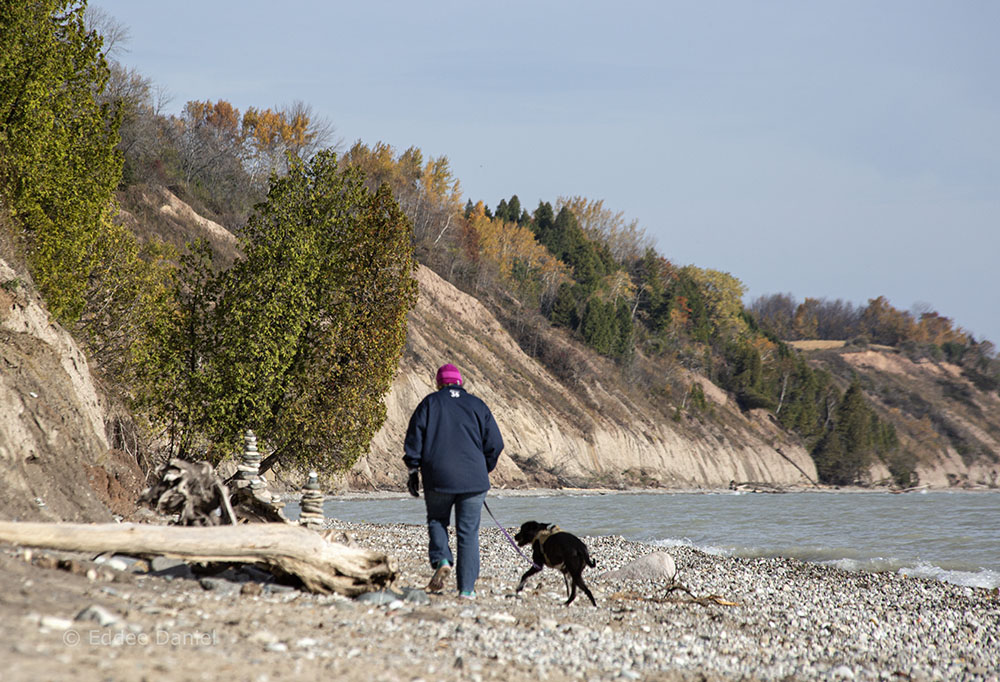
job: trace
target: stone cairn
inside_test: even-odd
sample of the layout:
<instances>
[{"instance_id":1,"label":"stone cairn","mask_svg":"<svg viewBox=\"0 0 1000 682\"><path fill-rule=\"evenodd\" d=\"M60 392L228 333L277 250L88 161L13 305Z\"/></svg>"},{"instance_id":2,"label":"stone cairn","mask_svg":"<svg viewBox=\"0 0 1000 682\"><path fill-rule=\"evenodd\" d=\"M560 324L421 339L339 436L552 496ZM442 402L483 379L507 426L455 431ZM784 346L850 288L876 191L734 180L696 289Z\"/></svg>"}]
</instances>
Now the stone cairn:
<instances>
[{"instance_id":1,"label":"stone cairn","mask_svg":"<svg viewBox=\"0 0 1000 682\"><path fill-rule=\"evenodd\" d=\"M300 524L315 531L323 528L325 520L323 509L323 496L318 481L318 477L316 471L311 471L302 492L301 501Z\"/></svg>"},{"instance_id":2,"label":"stone cairn","mask_svg":"<svg viewBox=\"0 0 1000 682\"><path fill-rule=\"evenodd\" d=\"M251 429L244 434L245 446L241 461L237 468L237 473L233 484L235 488L249 487L252 494L263 502L273 503L272 496L267 487L266 479L260 475L259 470L262 458L257 448L257 438Z\"/></svg>"}]
</instances>

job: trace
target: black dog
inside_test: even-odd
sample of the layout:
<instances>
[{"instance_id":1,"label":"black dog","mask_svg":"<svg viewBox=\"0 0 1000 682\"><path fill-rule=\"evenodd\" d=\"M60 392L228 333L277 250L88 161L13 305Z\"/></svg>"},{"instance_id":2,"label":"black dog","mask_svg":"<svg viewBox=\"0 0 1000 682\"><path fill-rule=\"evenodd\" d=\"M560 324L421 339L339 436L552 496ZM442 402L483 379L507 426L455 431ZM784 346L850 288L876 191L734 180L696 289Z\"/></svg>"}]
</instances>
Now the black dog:
<instances>
[{"instance_id":1,"label":"black dog","mask_svg":"<svg viewBox=\"0 0 1000 682\"><path fill-rule=\"evenodd\" d=\"M575 598L578 585L596 607L596 602L591 592L582 579L582 572L585 566L595 567L596 563L590 556L586 545L577 537L569 533L561 531L558 526L530 521L523 524L514 539L520 547L531 543L533 548L532 558L534 566L524 573L517 588L517 593L523 589L528 578L541 571L544 565L561 571L567 588L568 599L564 604L569 605Z\"/></svg>"}]
</instances>

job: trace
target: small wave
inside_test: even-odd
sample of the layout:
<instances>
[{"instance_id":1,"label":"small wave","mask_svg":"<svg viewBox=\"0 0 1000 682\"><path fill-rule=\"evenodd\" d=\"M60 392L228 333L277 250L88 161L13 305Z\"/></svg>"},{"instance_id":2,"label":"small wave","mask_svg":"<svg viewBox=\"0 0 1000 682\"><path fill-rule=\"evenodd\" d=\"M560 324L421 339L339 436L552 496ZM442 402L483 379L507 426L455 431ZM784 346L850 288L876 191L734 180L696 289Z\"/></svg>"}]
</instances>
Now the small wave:
<instances>
[{"instance_id":1,"label":"small wave","mask_svg":"<svg viewBox=\"0 0 1000 682\"><path fill-rule=\"evenodd\" d=\"M930 564L921 563L914 566L903 567L898 570L898 574L906 576L931 579L968 587L992 589L1000 587L1000 572L988 569L981 569L977 571L971 571L951 570Z\"/></svg>"},{"instance_id":2,"label":"small wave","mask_svg":"<svg viewBox=\"0 0 1000 682\"><path fill-rule=\"evenodd\" d=\"M822 565L828 565L843 570L853 572L897 572L903 564L898 560L879 557L860 558L842 557L842 558L822 560L816 562Z\"/></svg>"},{"instance_id":3,"label":"small wave","mask_svg":"<svg viewBox=\"0 0 1000 682\"><path fill-rule=\"evenodd\" d=\"M773 558L784 557L832 567L851 572L896 573L902 576L930 579L966 587L993 589L1000 587L1000 572L989 569L963 570L946 568L925 562L916 563L885 557L843 556L841 552L826 548L801 548L797 551L770 551L759 549L725 547L696 543L688 538L667 538L650 542L655 546L667 548L676 547L688 547L711 555L727 557L734 556L758 558Z\"/></svg>"},{"instance_id":4,"label":"small wave","mask_svg":"<svg viewBox=\"0 0 1000 682\"><path fill-rule=\"evenodd\" d=\"M948 568L927 562L921 562L875 556L877 557L847 557L823 560L815 562L854 572L892 572L902 576L929 579L968 587L993 588L1000 587L1000 572L990 569L970 566Z\"/></svg>"},{"instance_id":5,"label":"small wave","mask_svg":"<svg viewBox=\"0 0 1000 682\"><path fill-rule=\"evenodd\" d=\"M715 556L733 556L735 549L710 545L700 545L687 538L668 538L650 542L651 545L663 547L667 548L672 547L688 547Z\"/></svg>"}]
</instances>

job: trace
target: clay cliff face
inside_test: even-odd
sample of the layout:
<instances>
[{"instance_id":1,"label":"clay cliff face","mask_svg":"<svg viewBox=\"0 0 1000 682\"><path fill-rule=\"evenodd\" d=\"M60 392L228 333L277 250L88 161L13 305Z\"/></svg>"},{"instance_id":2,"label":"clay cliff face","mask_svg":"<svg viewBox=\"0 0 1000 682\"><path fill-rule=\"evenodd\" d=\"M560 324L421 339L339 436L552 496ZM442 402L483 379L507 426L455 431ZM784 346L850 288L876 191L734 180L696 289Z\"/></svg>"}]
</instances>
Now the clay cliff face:
<instances>
[{"instance_id":1,"label":"clay cliff face","mask_svg":"<svg viewBox=\"0 0 1000 682\"><path fill-rule=\"evenodd\" d=\"M388 419L373 441L369 454L355 465L343 482L352 489L402 488L406 479L402 461L402 443L409 416L424 395L433 390L433 374L439 365L450 361L462 370L467 389L490 404L507 445L492 479L494 486L523 487L548 486L601 486L726 487L732 481L804 486L817 477L810 455L789 440L762 414L741 415L719 390L706 392L717 418L701 421L684 415L677 421L619 391L591 380L570 391L521 350L496 319L475 299L458 290L423 266L417 273L421 297L411 314L407 347L387 402Z\"/></svg>"},{"instance_id":2,"label":"clay cliff face","mask_svg":"<svg viewBox=\"0 0 1000 682\"><path fill-rule=\"evenodd\" d=\"M0 290L0 498L0 513L4 518L26 520L111 520L110 512L91 484L107 480L108 475L101 465L108 461L109 449L104 430L104 417L85 357L67 332L50 321L39 299L6 263L0 259L0 282L7 285Z\"/></svg>"},{"instance_id":3,"label":"clay cliff face","mask_svg":"<svg viewBox=\"0 0 1000 682\"><path fill-rule=\"evenodd\" d=\"M841 354L841 359L853 368L869 377L881 390L869 392L870 399L894 417L901 447L906 451L918 453L921 460L917 470L920 484L935 488L960 487L997 487L1000 482L1000 395L995 391L980 391L959 367L951 363L926 359L915 361L899 353L870 350ZM944 437L935 428L927 429L929 417L918 418L914 413L901 411L898 404L908 399L907 395L934 404L934 418L952 433L963 436L966 456L961 455L955 443ZM876 480L889 475L886 469L882 475L875 470L872 477ZM961 396L961 400L947 399L945 393Z\"/></svg>"}]
</instances>

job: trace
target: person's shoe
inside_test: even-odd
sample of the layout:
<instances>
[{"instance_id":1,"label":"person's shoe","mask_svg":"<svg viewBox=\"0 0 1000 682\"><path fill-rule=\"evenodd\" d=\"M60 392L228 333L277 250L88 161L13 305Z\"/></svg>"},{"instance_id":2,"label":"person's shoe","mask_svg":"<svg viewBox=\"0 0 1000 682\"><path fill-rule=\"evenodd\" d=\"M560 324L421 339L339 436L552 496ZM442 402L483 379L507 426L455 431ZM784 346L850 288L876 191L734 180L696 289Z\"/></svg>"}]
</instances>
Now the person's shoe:
<instances>
[{"instance_id":1,"label":"person's shoe","mask_svg":"<svg viewBox=\"0 0 1000 682\"><path fill-rule=\"evenodd\" d=\"M476 595L475 591L460 591L459 596L460 599L465 599L472 600L476 599Z\"/></svg>"},{"instance_id":2,"label":"person's shoe","mask_svg":"<svg viewBox=\"0 0 1000 682\"><path fill-rule=\"evenodd\" d=\"M439 592L444 588L444 584L451 572L452 568L449 562L443 559L439 564L436 570L426 588L428 592Z\"/></svg>"}]
</instances>

